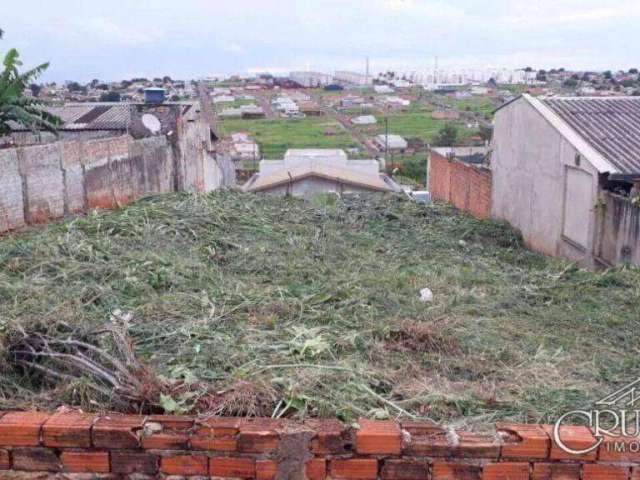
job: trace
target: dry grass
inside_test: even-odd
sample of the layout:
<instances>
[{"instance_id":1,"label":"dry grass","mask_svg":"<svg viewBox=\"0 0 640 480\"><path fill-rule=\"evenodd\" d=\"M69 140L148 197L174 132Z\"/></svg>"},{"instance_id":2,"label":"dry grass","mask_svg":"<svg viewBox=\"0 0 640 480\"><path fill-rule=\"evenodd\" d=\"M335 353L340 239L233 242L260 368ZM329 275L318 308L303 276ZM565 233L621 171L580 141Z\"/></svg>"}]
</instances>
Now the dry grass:
<instances>
[{"instance_id":1,"label":"dry grass","mask_svg":"<svg viewBox=\"0 0 640 480\"><path fill-rule=\"evenodd\" d=\"M523 250L517 235L504 225L467 218L442 205L422 206L397 197L320 198L311 203L218 192L207 196L173 195L144 200L114 213L98 213L0 239L0 408L73 404L92 410L125 407L95 387L107 387L104 381L70 368L58 367L72 379L60 380L19 362L12 353L27 334L62 340L80 338L113 355L118 347L101 333L117 309L131 316L126 332L133 340L136 355L163 386L147 404L133 402L128 409L282 416L414 416L467 424L481 424L499 419L550 421L561 412L583 406L637 376L636 361L640 312L640 271L628 267L594 273ZM419 290L427 285L436 294L433 304L419 302Z\"/></svg>"}]
</instances>

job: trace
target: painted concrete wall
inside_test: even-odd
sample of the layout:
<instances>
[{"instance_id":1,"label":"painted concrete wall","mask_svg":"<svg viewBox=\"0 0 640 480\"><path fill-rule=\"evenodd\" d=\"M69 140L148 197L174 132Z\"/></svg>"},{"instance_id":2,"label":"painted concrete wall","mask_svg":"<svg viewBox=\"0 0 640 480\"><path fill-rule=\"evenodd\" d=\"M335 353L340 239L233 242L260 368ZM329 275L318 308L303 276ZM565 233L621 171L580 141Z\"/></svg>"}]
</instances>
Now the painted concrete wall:
<instances>
[{"instance_id":1,"label":"painted concrete wall","mask_svg":"<svg viewBox=\"0 0 640 480\"><path fill-rule=\"evenodd\" d=\"M183 125L180 139L172 144L166 135L135 140L128 135L84 141L63 141L41 145L0 150L0 232L16 229L29 224L42 222L95 208L111 209L122 206L146 195L175 191L204 192L215 190L224 184L224 179L215 157L209 152L208 131L198 122Z\"/></svg>"},{"instance_id":2,"label":"painted concrete wall","mask_svg":"<svg viewBox=\"0 0 640 480\"><path fill-rule=\"evenodd\" d=\"M601 197L601 203L598 209L601 225L599 231L596 254L602 261L609 264L630 263L640 266L640 206L633 204L630 199L604 191Z\"/></svg>"},{"instance_id":3,"label":"painted concrete wall","mask_svg":"<svg viewBox=\"0 0 640 480\"><path fill-rule=\"evenodd\" d=\"M583 157L576 166L576 150L531 104L521 98L497 112L494 122L493 153L491 159L491 166L493 177L492 206L492 217L507 221L522 232L526 245L532 249L548 255L559 256L588 264L592 263L592 255L596 230L596 208L598 193L598 173ZM588 244L580 247L563 236L565 215L572 215L573 210L583 208L586 203L590 211L586 236ZM568 168L578 169L591 176L592 181L588 197L571 198L565 210L566 177Z\"/></svg>"}]
</instances>

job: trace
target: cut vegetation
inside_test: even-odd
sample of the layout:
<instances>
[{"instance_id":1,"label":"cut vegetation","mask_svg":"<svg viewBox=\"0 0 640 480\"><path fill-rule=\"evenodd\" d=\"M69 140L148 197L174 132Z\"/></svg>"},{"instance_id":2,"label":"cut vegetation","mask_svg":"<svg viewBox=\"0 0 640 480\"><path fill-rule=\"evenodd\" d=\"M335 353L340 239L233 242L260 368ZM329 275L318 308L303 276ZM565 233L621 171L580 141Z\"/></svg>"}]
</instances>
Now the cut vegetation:
<instances>
[{"instance_id":1,"label":"cut vegetation","mask_svg":"<svg viewBox=\"0 0 640 480\"><path fill-rule=\"evenodd\" d=\"M205 412L238 415L377 417L400 416L483 424L500 419L548 422L567 411L579 408L637 377L638 338L631 333L640 327L640 271L628 267L594 273L526 251L515 233L504 225L472 219L441 205L424 206L398 197L365 196L342 200L323 196L312 202L218 192L207 196L171 195L144 200L113 213L98 213L0 239L0 408L40 407L50 409L62 404L80 405L88 410L115 409L130 411ZM419 291L426 286L434 292L433 303L420 303Z\"/></svg>"}]
</instances>

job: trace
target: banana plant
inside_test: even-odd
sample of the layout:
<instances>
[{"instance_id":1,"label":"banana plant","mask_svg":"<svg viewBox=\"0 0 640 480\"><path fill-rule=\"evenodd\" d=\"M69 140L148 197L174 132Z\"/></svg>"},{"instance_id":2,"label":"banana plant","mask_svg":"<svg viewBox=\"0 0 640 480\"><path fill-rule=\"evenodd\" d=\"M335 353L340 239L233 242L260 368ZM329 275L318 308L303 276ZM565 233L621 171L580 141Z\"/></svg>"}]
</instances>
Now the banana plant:
<instances>
[{"instance_id":1,"label":"banana plant","mask_svg":"<svg viewBox=\"0 0 640 480\"><path fill-rule=\"evenodd\" d=\"M10 134L13 127L18 126L29 129L35 132L44 130L55 133L61 122L59 118L44 109L42 102L35 98L23 96L25 89L48 68L49 64L45 63L23 73L19 73L19 67L23 65L19 58L19 52L15 49L10 49L5 56L3 63L4 70L0 76L0 136Z\"/></svg>"}]
</instances>

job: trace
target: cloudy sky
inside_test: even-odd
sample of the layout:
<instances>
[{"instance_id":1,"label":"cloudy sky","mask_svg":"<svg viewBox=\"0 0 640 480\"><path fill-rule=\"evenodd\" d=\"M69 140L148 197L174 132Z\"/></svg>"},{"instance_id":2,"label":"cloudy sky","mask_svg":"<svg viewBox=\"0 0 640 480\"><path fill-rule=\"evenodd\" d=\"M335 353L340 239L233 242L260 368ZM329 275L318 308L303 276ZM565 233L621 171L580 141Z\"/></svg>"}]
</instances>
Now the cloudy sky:
<instances>
[{"instance_id":1,"label":"cloudy sky","mask_svg":"<svg viewBox=\"0 0 640 480\"><path fill-rule=\"evenodd\" d=\"M354 69L364 71L365 57L370 56L373 72L391 68L409 72L432 68L436 54L441 65L453 67L519 67L593 69L626 69L640 66L637 29L640 18L639 0L433 0L20 0L3 6L0 27L6 31L4 40L0 41L0 53L11 47L18 47L26 66L50 60L51 67L43 80L113 80L138 76L161 76L166 74L176 78L196 78L217 74L270 70L277 73L310 68L316 70Z\"/></svg>"}]
</instances>

